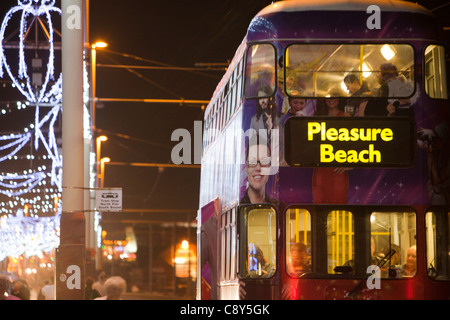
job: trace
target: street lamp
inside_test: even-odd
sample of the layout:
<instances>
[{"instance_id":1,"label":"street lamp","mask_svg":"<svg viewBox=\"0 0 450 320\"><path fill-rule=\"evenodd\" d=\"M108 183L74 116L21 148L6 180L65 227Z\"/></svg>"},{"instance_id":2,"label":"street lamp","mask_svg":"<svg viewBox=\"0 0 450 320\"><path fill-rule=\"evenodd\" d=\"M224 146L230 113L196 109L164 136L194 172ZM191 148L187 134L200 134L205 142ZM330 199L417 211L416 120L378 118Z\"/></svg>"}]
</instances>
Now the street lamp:
<instances>
[{"instance_id":1,"label":"street lamp","mask_svg":"<svg viewBox=\"0 0 450 320\"><path fill-rule=\"evenodd\" d=\"M96 63L96 58L97 48L101 49L105 48L109 45L107 43L102 41L99 41L91 45L91 77L92 97L92 128L94 132L96 128L95 120L96 106Z\"/></svg>"},{"instance_id":2,"label":"street lamp","mask_svg":"<svg viewBox=\"0 0 450 320\"><path fill-rule=\"evenodd\" d=\"M100 164L100 169L101 183L100 187L103 188L104 186L104 173L105 163L107 163L111 161L109 157L105 157L101 159Z\"/></svg>"},{"instance_id":3,"label":"street lamp","mask_svg":"<svg viewBox=\"0 0 450 320\"><path fill-rule=\"evenodd\" d=\"M97 171L97 182L99 182L100 174L101 153L101 143L107 141L108 139L108 137L103 135L96 138L96 155L97 159L96 163ZM99 183L97 183L97 187L99 187Z\"/></svg>"}]
</instances>

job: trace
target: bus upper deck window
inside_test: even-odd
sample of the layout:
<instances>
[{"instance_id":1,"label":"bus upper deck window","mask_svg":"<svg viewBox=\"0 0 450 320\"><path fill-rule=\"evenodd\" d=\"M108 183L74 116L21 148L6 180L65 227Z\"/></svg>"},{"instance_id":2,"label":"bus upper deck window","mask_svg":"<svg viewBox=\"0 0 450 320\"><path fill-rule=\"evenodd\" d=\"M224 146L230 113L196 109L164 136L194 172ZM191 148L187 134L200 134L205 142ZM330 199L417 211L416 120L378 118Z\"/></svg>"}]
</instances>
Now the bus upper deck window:
<instances>
[{"instance_id":1,"label":"bus upper deck window","mask_svg":"<svg viewBox=\"0 0 450 320\"><path fill-rule=\"evenodd\" d=\"M275 90L275 77L276 79L275 70L276 61L275 48L269 44L257 44L249 47L247 53L245 80L245 96L248 98L268 97L272 96Z\"/></svg>"},{"instance_id":2,"label":"bus upper deck window","mask_svg":"<svg viewBox=\"0 0 450 320\"><path fill-rule=\"evenodd\" d=\"M431 45L426 48L425 53L425 62L424 60L425 68L425 77L424 82L425 86L425 90L428 96L432 98L443 99L448 99L446 76L445 59L444 47L435 45Z\"/></svg>"},{"instance_id":3,"label":"bus upper deck window","mask_svg":"<svg viewBox=\"0 0 450 320\"><path fill-rule=\"evenodd\" d=\"M245 255L246 259L244 275L251 278L268 278L274 275L276 268L276 214L274 209L270 207L265 208L255 208L248 211L247 218L247 232L247 239L246 248L247 254Z\"/></svg>"},{"instance_id":4,"label":"bus upper deck window","mask_svg":"<svg viewBox=\"0 0 450 320\"><path fill-rule=\"evenodd\" d=\"M293 44L286 48L285 60L285 92L292 97L314 98L312 97L324 98L336 95L336 91L341 93L336 96L347 97L394 98L410 98L414 92L414 51L412 46L403 44ZM408 101L399 101L404 104Z\"/></svg>"}]
</instances>

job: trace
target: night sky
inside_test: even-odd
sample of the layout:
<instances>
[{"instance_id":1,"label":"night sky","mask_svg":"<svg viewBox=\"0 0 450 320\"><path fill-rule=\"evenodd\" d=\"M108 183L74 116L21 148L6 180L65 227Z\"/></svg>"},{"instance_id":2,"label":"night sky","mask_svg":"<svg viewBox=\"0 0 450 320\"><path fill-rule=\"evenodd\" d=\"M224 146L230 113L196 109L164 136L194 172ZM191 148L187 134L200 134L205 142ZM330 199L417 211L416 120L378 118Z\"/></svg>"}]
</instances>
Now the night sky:
<instances>
[{"instance_id":1,"label":"night sky","mask_svg":"<svg viewBox=\"0 0 450 320\"><path fill-rule=\"evenodd\" d=\"M132 2L91 0L90 34L92 43L100 39L110 43L108 50L133 55L162 64L181 67L195 67L195 63L226 63L233 58L235 50L244 37L251 17L271 1L249 1L241 8L242 1L140 1ZM112 161L125 161L169 163L172 147L179 142L171 142L171 133L178 128L184 128L193 132L194 121L202 119L203 113L199 105L155 104L105 102L98 111L97 128L124 134L147 141L147 143L129 139L111 138L104 146L104 154L110 154ZM97 97L102 98L145 98L209 100L224 71L208 71L136 70L142 77L125 70L98 67ZM165 169L162 174L155 168L139 168L108 166L105 183L109 186L124 186L124 200L130 208L169 208L197 210L198 204L200 169ZM98 54L98 64L158 65L105 52Z\"/></svg>"}]
</instances>

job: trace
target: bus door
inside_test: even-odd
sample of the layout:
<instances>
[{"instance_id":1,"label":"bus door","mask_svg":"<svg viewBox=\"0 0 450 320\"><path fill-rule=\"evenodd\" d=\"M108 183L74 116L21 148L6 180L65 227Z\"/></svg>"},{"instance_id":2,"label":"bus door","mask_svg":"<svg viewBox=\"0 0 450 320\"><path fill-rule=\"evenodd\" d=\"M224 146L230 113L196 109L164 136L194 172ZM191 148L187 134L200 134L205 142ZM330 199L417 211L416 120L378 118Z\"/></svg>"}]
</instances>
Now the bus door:
<instances>
[{"instance_id":1,"label":"bus door","mask_svg":"<svg viewBox=\"0 0 450 320\"><path fill-rule=\"evenodd\" d=\"M275 208L268 204L260 204L256 205L248 205L240 207L238 231L239 229L239 259L238 272L240 280L240 299L278 299L279 283L277 273L278 263L277 254L278 250L277 246L278 242L277 213Z\"/></svg>"}]
</instances>

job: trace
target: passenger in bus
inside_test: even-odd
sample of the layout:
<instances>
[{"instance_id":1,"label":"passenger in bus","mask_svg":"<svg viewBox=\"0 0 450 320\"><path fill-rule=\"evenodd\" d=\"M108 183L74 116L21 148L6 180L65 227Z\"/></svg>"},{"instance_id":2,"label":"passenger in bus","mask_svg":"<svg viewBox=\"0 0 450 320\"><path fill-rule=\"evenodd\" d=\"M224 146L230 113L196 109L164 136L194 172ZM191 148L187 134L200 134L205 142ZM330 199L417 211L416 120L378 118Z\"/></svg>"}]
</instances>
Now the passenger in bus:
<instances>
[{"instance_id":1,"label":"passenger in bus","mask_svg":"<svg viewBox=\"0 0 450 320\"><path fill-rule=\"evenodd\" d=\"M247 150L245 168L248 180L248 186L245 194L240 203L257 203L276 202L268 196L266 192L266 186L269 176L266 174L271 164L271 158L270 149L267 145L262 137L257 136L252 138L251 137Z\"/></svg>"},{"instance_id":2,"label":"passenger in bus","mask_svg":"<svg viewBox=\"0 0 450 320\"><path fill-rule=\"evenodd\" d=\"M370 252L370 264L372 265L379 266L381 261L384 257L384 253L381 252L376 250L376 243L375 239L372 235L371 237ZM354 259L350 259L343 264L343 266L351 267L352 268L351 272L353 273L355 270L355 261Z\"/></svg>"},{"instance_id":3,"label":"passenger in bus","mask_svg":"<svg viewBox=\"0 0 450 320\"><path fill-rule=\"evenodd\" d=\"M401 248L397 245L393 243L385 245L379 252L372 252L372 264L380 267L381 277L384 278L394 278L401 277Z\"/></svg>"},{"instance_id":4,"label":"passenger in bus","mask_svg":"<svg viewBox=\"0 0 450 320\"><path fill-rule=\"evenodd\" d=\"M347 195L349 182L348 173L349 168L315 167L313 173L312 181L313 201L316 204L324 204L326 203L341 204L347 203ZM317 109L314 115L323 116L347 116L344 112L344 99L334 98L344 96L344 93L338 88L332 88L329 92L330 98L318 100Z\"/></svg>"},{"instance_id":5,"label":"passenger in bus","mask_svg":"<svg viewBox=\"0 0 450 320\"><path fill-rule=\"evenodd\" d=\"M402 273L403 277L413 277L416 273L417 264L416 247L414 244L413 246L408 249L406 262L403 266L402 269Z\"/></svg>"},{"instance_id":6,"label":"passenger in bus","mask_svg":"<svg viewBox=\"0 0 450 320\"><path fill-rule=\"evenodd\" d=\"M307 252L307 248L305 244L301 243L295 243L290 245L290 257L287 267L287 272L291 275L298 276L311 271L311 256Z\"/></svg>"},{"instance_id":7,"label":"passenger in bus","mask_svg":"<svg viewBox=\"0 0 450 320\"><path fill-rule=\"evenodd\" d=\"M413 91L413 87L404 75L399 74L397 68L394 64L390 63L385 63L380 66L380 71L378 78L378 80L381 85L380 92L379 96L390 97L387 108L389 112L389 115L393 115L399 113L399 108L402 109L407 108L411 104L411 100L409 98L397 99L392 99L392 97L407 97L411 95Z\"/></svg>"},{"instance_id":8,"label":"passenger in bus","mask_svg":"<svg viewBox=\"0 0 450 320\"><path fill-rule=\"evenodd\" d=\"M359 79L356 75L352 74L348 74L348 75L344 77L344 84L346 85L347 89L351 95L351 96L356 97L366 97L371 95L370 89L369 88L366 82L361 83Z\"/></svg>"},{"instance_id":9,"label":"passenger in bus","mask_svg":"<svg viewBox=\"0 0 450 320\"><path fill-rule=\"evenodd\" d=\"M348 99L347 104L355 109L355 114L358 116L388 116L392 112L392 108L388 110L388 103L387 98L381 98L382 97L387 97L387 95L377 95L380 99L375 100L373 99L366 99L373 96L366 83L364 81L361 85L360 79L351 73L344 78L344 82L347 87L352 98L360 98L358 99Z\"/></svg>"}]
</instances>

